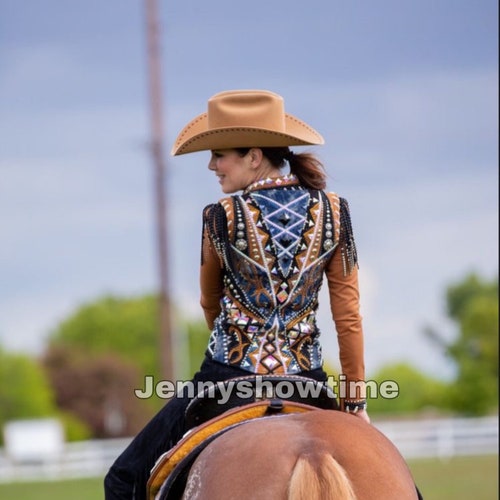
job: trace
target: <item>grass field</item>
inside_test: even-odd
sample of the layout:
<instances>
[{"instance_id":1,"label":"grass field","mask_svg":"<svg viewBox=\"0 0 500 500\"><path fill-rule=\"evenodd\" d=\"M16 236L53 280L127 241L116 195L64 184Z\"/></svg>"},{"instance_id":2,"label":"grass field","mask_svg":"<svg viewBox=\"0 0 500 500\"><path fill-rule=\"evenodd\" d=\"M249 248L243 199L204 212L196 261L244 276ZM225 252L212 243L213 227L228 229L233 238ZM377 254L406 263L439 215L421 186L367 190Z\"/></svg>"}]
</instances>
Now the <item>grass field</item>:
<instances>
[{"instance_id":1,"label":"grass field","mask_svg":"<svg viewBox=\"0 0 500 500\"><path fill-rule=\"evenodd\" d=\"M466 457L460 457L444 461L436 459L432 460L418 460L410 461L409 464L416 482L425 500L464 500L468 499L481 500L497 500L499 491L498 474L498 456Z\"/></svg>"},{"instance_id":2,"label":"grass field","mask_svg":"<svg viewBox=\"0 0 500 500\"><path fill-rule=\"evenodd\" d=\"M429 460L415 460L408 462L425 500L498 500L498 456L482 456L480 457L461 457L443 461L435 459ZM79 500L98 500L103 498L102 479L84 479L78 480L54 482L20 483L0 484L0 499L5 500L60 500L64 499Z\"/></svg>"}]
</instances>

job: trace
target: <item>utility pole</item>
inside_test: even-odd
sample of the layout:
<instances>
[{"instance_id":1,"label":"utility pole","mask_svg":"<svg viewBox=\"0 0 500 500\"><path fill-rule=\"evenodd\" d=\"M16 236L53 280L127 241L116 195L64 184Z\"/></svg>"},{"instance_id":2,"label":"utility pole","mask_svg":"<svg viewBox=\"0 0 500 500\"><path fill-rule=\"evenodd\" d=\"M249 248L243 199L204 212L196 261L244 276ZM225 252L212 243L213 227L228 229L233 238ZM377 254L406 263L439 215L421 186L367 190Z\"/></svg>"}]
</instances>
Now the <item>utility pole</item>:
<instances>
[{"instance_id":1,"label":"utility pole","mask_svg":"<svg viewBox=\"0 0 500 500\"><path fill-rule=\"evenodd\" d=\"M159 351L162 376L166 380L174 381L174 370L173 341L171 319L171 309L169 285L167 235L167 229L165 176L167 167L164 157L164 149L163 144L164 132L162 111L163 107L161 73L159 35L160 31L159 22L157 0L145 0L147 43L147 54L149 81L151 139L150 146L153 162L157 244L159 280L159 291L158 295L160 332Z\"/></svg>"}]
</instances>

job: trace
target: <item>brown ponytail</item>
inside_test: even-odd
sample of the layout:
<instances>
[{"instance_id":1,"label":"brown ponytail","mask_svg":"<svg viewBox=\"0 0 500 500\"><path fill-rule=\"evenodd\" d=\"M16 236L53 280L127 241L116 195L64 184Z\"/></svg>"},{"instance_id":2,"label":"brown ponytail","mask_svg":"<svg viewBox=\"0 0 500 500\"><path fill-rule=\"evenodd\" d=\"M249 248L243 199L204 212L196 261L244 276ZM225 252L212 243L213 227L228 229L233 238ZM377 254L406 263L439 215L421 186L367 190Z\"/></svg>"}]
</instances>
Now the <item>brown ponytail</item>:
<instances>
[{"instance_id":1,"label":"brown ponytail","mask_svg":"<svg viewBox=\"0 0 500 500\"><path fill-rule=\"evenodd\" d=\"M301 184L308 188L315 189L325 189L326 185L326 175L323 164L320 161L316 156L310 153L301 153L297 154L292 152L288 159L291 173L295 174L299 180Z\"/></svg>"},{"instance_id":2,"label":"brown ponytail","mask_svg":"<svg viewBox=\"0 0 500 500\"><path fill-rule=\"evenodd\" d=\"M314 155L310 153L295 153L287 147L264 147L259 149L261 149L265 157L270 161L273 166L280 168L284 167L286 160L289 164L291 173L296 175L302 185L307 188L321 190L326 188L326 173L323 165L319 159ZM237 148L238 153L243 156L252 148Z\"/></svg>"}]
</instances>

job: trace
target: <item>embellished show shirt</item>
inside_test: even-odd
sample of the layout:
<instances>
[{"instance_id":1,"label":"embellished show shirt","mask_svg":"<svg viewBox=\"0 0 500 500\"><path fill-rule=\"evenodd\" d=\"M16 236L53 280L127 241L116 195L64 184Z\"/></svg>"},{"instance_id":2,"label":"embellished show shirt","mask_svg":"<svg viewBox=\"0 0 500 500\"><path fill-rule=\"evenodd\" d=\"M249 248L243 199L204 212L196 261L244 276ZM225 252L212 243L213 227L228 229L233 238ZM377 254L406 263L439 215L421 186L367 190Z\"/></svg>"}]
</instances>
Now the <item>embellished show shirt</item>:
<instances>
[{"instance_id":1,"label":"embellished show shirt","mask_svg":"<svg viewBox=\"0 0 500 500\"><path fill-rule=\"evenodd\" d=\"M363 337L359 303L356 251L347 201L335 194L304 188L292 174L278 178L259 181L248 188L240 195L229 196L204 209L201 275L201 302L211 333L206 355L219 362L237 366L252 373L265 374L294 374L322 367L320 333L317 324L318 295L325 275L329 291L331 311L337 332L342 372L348 380L364 380Z\"/></svg>"}]
</instances>

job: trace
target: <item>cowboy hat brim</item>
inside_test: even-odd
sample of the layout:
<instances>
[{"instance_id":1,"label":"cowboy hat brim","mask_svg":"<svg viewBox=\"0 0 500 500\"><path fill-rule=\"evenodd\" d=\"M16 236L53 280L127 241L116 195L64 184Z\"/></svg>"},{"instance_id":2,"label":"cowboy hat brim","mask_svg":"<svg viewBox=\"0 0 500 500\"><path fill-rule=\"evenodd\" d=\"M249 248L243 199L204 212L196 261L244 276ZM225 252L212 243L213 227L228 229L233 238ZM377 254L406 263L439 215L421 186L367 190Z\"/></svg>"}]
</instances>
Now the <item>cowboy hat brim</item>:
<instances>
[{"instance_id":1,"label":"cowboy hat brim","mask_svg":"<svg viewBox=\"0 0 500 500\"><path fill-rule=\"evenodd\" d=\"M290 114L284 114L285 126L283 132L264 128L243 126L239 127L230 127L208 128L208 113L203 113L190 121L178 135L171 152L173 156L205 150L226 149L245 147L282 147L296 145L319 145L324 144L324 139L318 132L301 120Z\"/></svg>"}]
</instances>

